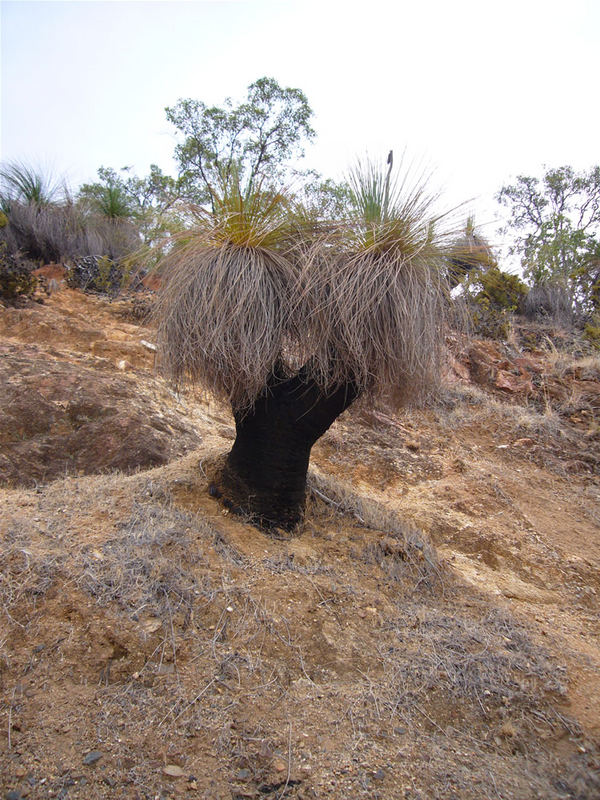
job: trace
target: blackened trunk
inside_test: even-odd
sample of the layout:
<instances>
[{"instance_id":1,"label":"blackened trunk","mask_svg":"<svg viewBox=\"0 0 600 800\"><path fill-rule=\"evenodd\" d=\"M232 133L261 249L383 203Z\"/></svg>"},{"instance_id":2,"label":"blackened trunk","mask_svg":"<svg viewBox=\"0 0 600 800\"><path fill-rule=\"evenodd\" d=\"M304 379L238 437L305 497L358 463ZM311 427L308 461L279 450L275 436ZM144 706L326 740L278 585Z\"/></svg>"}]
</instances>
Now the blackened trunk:
<instances>
[{"instance_id":1,"label":"blackened trunk","mask_svg":"<svg viewBox=\"0 0 600 800\"><path fill-rule=\"evenodd\" d=\"M301 521L304 512L308 464L312 446L326 431L340 414L356 399L358 393L353 383L348 383L326 397L320 388L302 372L289 379L274 378L263 395L257 399L252 409L235 414L236 440L228 456L217 487L229 505L264 527L279 527L290 531Z\"/></svg>"}]
</instances>

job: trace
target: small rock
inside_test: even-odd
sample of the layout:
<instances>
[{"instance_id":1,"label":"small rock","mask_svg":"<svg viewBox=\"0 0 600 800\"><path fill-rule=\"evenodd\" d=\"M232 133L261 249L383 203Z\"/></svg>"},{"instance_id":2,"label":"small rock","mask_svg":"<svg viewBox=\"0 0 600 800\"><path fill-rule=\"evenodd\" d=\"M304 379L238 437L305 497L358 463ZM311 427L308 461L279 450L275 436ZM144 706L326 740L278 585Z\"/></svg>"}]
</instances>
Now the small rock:
<instances>
[{"instance_id":1,"label":"small rock","mask_svg":"<svg viewBox=\"0 0 600 800\"><path fill-rule=\"evenodd\" d=\"M273 767L276 771L281 772L285 771L287 769L287 765L286 762L281 759L275 759L273 762Z\"/></svg>"},{"instance_id":2,"label":"small rock","mask_svg":"<svg viewBox=\"0 0 600 800\"><path fill-rule=\"evenodd\" d=\"M179 766L174 764L169 764L164 767L162 771L167 776L176 778L183 777L185 773L183 769Z\"/></svg>"},{"instance_id":3,"label":"small rock","mask_svg":"<svg viewBox=\"0 0 600 800\"><path fill-rule=\"evenodd\" d=\"M93 765L103 757L103 753L99 751L93 750L95 751L91 751L84 757L83 762L84 765Z\"/></svg>"},{"instance_id":4,"label":"small rock","mask_svg":"<svg viewBox=\"0 0 600 800\"><path fill-rule=\"evenodd\" d=\"M22 796L20 791L18 790L11 790L7 792L5 796L6 800L21 800Z\"/></svg>"},{"instance_id":5,"label":"small rock","mask_svg":"<svg viewBox=\"0 0 600 800\"><path fill-rule=\"evenodd\" d=\"M153 633L159 630L162 626L162 621L158 618L150 618L144 622L142 626L145 632L149 634Z\"/></svg>"},{"instance_id":6,"label":"small rock","mask_svg":"<svg viewBox=\"0 0 600 800\"><path fill-rule=\"evenodd\" d=\"M246 768L242 768L244 769L240 769L236 775L236 780L238 780L245 781L250 779L251 775L251 771Z\"/></svg>"},{"instance_id":7,"label":"small rock","mask_svg":"<svg viewBox=\"0 0 600 800\"><path fill-rule=\"evenodd\" d=\"M528 437L524 437L516 440L513 444L513 446L520 447L530 447L535 444L534 440Z\"/></svg>"},{"instance_id":8,"label":"small rock","mask_svg":"<svg viewBox=\"0 0 600 800\"><path fill-rule=\"evenodd\" d=\"M379 768L373 773L372 777L373 777L374 780L382 781L385 777L385 773L383 769Z\"/></svg>"}]
</instances>

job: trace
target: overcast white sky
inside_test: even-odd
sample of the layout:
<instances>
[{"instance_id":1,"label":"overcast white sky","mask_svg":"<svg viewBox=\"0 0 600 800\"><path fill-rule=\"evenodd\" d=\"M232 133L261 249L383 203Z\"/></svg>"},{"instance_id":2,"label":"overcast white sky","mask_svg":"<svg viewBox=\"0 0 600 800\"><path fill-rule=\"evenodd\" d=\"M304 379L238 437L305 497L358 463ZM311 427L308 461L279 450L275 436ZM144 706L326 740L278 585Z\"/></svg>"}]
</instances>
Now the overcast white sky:
<instances>
[{"instance_id":1,"label":"overcast white sky","mask_svg":"<svg viewBox=\"0 0 600 800\"><path fill-rule=\"evenodd\" d=\"M599 162L600 2L596 0L419 0L387 2L364 0L205 2L94 1L38 2L3 0L1 4L1 160L20 160L68 176L72 186L93 178L100 164L117 168L130 164L140 176L154 163L173 174L174 131L165 119L164 107L188 96L219 105L226 95L241 100L249 83L264 75L275 77L282 85L302 88L314 110L317 139L308 149L305 164L338 178L357 155L365 152L385 158L390 147L433 169L450 206L473 197L478 223L491 222L497 209L492 195L516 174L540 174L543 165L588 168Z\"/></svg>"}]
</instances>

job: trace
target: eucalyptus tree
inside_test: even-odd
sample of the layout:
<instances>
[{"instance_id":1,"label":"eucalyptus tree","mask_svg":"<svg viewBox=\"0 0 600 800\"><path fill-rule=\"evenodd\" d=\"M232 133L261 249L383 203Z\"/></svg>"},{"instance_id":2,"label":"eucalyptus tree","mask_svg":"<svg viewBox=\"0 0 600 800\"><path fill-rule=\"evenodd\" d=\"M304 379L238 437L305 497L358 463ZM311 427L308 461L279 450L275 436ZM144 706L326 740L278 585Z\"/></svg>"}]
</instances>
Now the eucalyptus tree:
<instances>
[{"instance_id":1,"label":"eucalyptus tree","mask_svg":"<svg viewBox=\"0 0 600 800\"><path fill-rule=\"evenodd\" d=\"M228 185L236 177L246 186L263 185L267 179L274 184L288 174L291 160L302 156L304 144L315 136L310 122L313 113L303 92L298 88L282 87L274 78L262 77L248 87L246 101L236 104L227 97L222 107L208 106L203 102L195 99L181 99L173 106L165 109L167 118L184 138L176 145L175 154L179 166L180 178L190 201L212 204L214 190Z\"/></svg>"},{"instance_id":2,"label":"eucalyptus tree","mask_svg":"<svg viewBox=\"0 0 600 800\"><path fill-rule=\"evenodd\" d=\"M214 478L214 491L263 526L293 529L303 517L310 449L340 414L360 396L391 389L401 401L427 393L438 377L443 338L447 244L441 217L434 214L432 198L423 185L391 180L390 170L365 162L350 174L351 204L343 224L328 224L326 232L305 228L306 216L297 217L287 196L256 180L243 191L235 172L220 194L213 192L212 210L197 209L196 226L184 233L167 258L166 282L158 308L159 357L165 371L178 381L191 380L231 403L236 425L236 441Z\"/></svg>"},{"instance_id":3,"label":"eucalyptus tree","mask_svg":"<svg viewBox=\"0 0 600 800\"><path fill-rule=\"evenodd\" d=\"M524 274L536 289L555 288L567 293L576 310L587 313L600 310L600 165L577 173L570 165L546 170L541 179L529 176L518 176L515 183L503 187L497 196L498 201L507 208L510 215L507 230L514 232L515 237L512 251L520 256Z\"/></svg>"}]
</instances>

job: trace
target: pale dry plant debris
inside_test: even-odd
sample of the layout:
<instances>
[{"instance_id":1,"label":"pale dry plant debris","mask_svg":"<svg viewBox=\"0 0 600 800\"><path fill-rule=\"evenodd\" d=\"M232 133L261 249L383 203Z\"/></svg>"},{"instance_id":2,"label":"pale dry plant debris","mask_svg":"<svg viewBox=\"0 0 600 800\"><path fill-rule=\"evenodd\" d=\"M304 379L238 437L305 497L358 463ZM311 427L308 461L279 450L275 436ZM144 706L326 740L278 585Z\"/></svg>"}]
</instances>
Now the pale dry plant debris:
<instances>
[{"instance_id":1,"label":"pale dry plant debris","mask_svg":"<svg viewBox=\"0 0 600 800\"><path fill-rule=\"evenodd\" d=\"M116 601L127 613L138 613L142 608L147 615L171 616L170 597L176 604L175 608L187 615L199 589L196 584L193 569L202 559L202 553L192 548L189 534L191 527L203 529L208 536L214 533L207 522L194 518L176 509L150 502L142 503L135 501L129 518L119 523L120 535L104 542L100 550L87 545L81 549L78 559L80 563L78 585L95 598L100 605L107 605Z\"/></svg>"},{"instance_id":2,"label":"pale dry plant debris","mask_svg":"<svg viewBox=\"0 0 600 800\"><path fill-rule=\"evenodd\" d=\"M25 628L35 607L37 600L43 597L47 592L60 569L60 555L52 549L42 551L32 546L32 541L25 524L15 521L7 527L0 556L0 610L8 621L10 627L15 625Z\"/></svg>"},{"instance_id":3,"label":"pale dry plant debris","mask_svg":"<svg viewBox=\"0 0 600 800\"><path fill-rule=\"evenodd\" d=\"M409 569L415 569L421 578L434 581L442 576L442 568L435 550L423 532L380 503L372 499L363 497L342 481L311 469L309 476L308 489L317 499L334 509L338 514L353 516L362 527L383 534L367 547L363 555L368 561L380 563L381 559L387 555L391 555L396 563L395 570L398 574Z\"/></svg>"}]
</instances>

